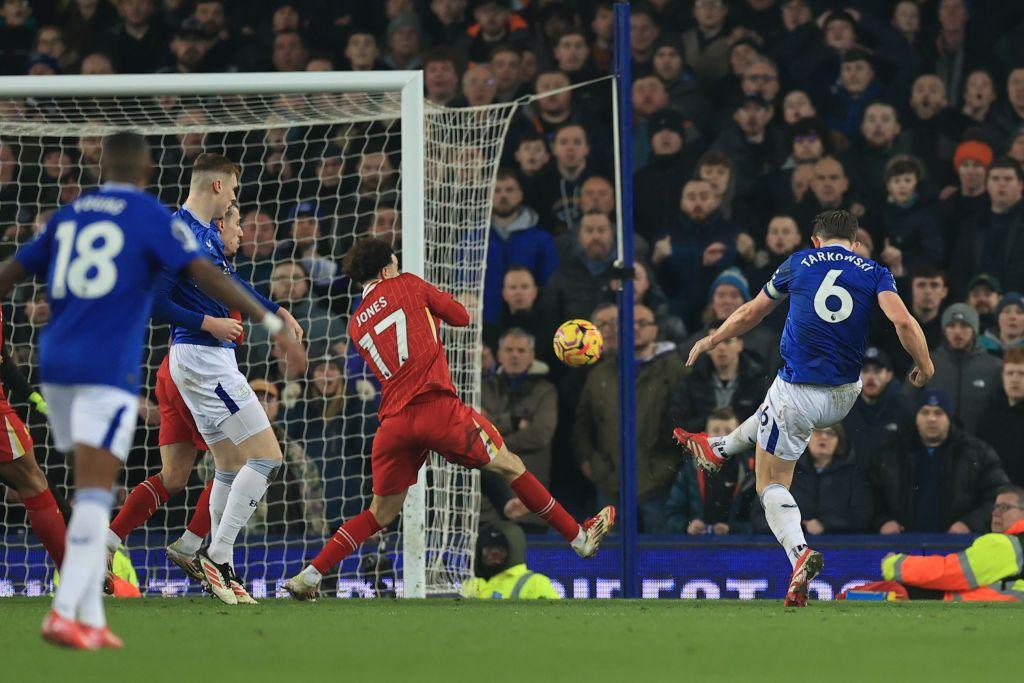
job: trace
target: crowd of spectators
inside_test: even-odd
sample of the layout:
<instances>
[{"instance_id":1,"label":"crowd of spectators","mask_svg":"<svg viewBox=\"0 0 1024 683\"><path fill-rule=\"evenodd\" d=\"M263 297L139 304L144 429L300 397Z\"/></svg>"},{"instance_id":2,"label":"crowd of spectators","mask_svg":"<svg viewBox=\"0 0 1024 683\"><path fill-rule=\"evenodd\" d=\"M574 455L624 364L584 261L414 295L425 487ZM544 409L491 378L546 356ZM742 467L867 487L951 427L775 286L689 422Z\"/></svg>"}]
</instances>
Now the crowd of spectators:
<instances>
[{"instance_id":1,"label":"crowd of spectators","mask_svg":"<svg viewBox=\"0 0 1024 683\"><path fill-rule=\"evenodd\" d=\"M781 362L778 347L786 306L750 334L715 349L688 371L681 363L692 344L753 296L785 258L808 245L811 221L823 209L846 208L861 220L858 252L886 265L927 337L937 370L928 387L915 391L905 380L911 361L885 320L875 321L863 375L863 393L844 424L815 432L792 485L809 533L982 532L998 486L1024 483L1024 88L1024 4L981 0L652 0L632 3L634 226L636 238L635 349L616 349L616 200L613 188L610 87L599 80L611 70L612 6L605 0L335 0L228 2L224 0L5 0L0 7L0 72L12 74L193 72L424 69L425 98L437 106L466 107L530 101L514 106L494 190L483 296L483 408L541 479L577 514L618 496L617 363L624 354L637 365L637 444L641 529L647 533L716 534L765 531L748 458L737 458L719 475L707 477L670 441L671 424L723 434L753 413ZM390 237L399 248L396 149L316 147L304 161L282 127L245 142L239 272L292 310L312 338L307 367L280 368L271 342L254 330L239 356L277 414L282 438L293 439L319 471L330 522L362 508L377 388L344 336L352 292L340 279L338 260L359 233ZM16 139L0 140L0 215L6 255L41 224L52 209L95 183L97 140L83 136L74 147L41 145L33 155ZM590 318L605 335L605 358L588 370L568 370L553 361L549 340L556 325L570 318ZM181 171L213 139L187 132L162 143L160 188L168 204L180 202ZM49 318L45 301L29 291L8 310L17 359L31 366L31 334ZM167 338L156 330L150 364L158 366ZM178 123L202 122L203 111L181 110Z\"/></svg>"}]
</instances>

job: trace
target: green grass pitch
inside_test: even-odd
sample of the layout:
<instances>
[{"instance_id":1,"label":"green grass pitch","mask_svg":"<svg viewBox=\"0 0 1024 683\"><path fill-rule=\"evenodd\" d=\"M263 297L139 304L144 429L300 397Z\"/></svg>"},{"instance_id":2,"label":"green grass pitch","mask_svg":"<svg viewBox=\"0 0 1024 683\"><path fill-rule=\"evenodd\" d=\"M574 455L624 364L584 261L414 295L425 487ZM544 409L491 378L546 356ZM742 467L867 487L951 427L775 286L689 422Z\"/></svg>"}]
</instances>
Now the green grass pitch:
<instances>
[{"instance_id":1,"label":"green grass pitch","mask_svg":"<svg viewBox=\"0 0 1024 683\"><path fill-rule=\"evenodd\" d=\"M925 603L812 603L804 610L785 610L778 601L565 601L561 602L321 600L312 604L270 599L255 607L226 607L208 598L190 598L107 601L110 624L127 642L124 651L70 652L47 645L37 635L49 598L0 599L0 681L79 683L129 681L215 681L219 683L273 681L452 681L533 683L591 681L826 681L997 681L1017 676L1024 623L1020 606Z\"/></svg>"}]
</instances>

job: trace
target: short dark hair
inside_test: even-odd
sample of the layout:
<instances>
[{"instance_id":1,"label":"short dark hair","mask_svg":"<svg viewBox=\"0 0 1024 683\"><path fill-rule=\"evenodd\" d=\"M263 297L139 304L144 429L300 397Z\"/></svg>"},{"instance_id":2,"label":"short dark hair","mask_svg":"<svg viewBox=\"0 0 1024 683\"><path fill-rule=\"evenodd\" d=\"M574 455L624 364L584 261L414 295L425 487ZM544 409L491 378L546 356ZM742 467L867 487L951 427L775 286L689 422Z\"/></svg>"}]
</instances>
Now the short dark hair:
<instances>
[{"instance_id":1,"label":"short dark hair","mask_svg":"<svg viewBox=\"0 0 1024 683\"><path fill-rule=\"evenodd\" d=\"M1008 484L999 487L996 491L996 496L1003 494L1010 493L1016 495L1018 501L1018 505L1024 505L1024 487L1012 484Z\"/></svg>"},{"instance_id":2,"label":"short dark hair","mask_svg":"<svg viewBox=\"0 0 1024 683\"><path fill-rule=\"evenodd\" d=\"M717 167L719 166L728 168L731 172L734 168L734 164L731 158L727 155L717 150L711 150L706 152L699 158L694 172L699 172L699 168L713 166ZM699 175L694 176L699 178Z\"/></svg>"},{"instance_id":3,"label":"short dark hair","mask_svg":"<svg viewBox=\"0 0 1024 683\"><path fill-rule=\"evenodd\" d=\"M914 280L921 279L928 279L941 278L944 285L948 285L948 279L944 270L936 265L928 264L923 264L915 269L912 273L911 278L911 284Z\"/></svg>"},{"instance_id":4,"label":"short dark hair","mask_svg":"<svg viewBox=\"0 0 1024 683\"><path fill-rule=\"evenodd\" d=\"M1024 181L1024 170L1019 162L1014 158L1007 156L1000 156L993 161L987 170L988 173L996 169L1012 169L1016 174L1018 181Z\"/></svg>"},{"instance_id":5,"label":"short dark hair","mask_svg":"<svg viewBox=\"0 0 1024 683\"><path fill-rule=\"evenodd\" d=\"M820 213L814 218L812 230L812 234L823 240L832 239L840 239L855 242L859 226L858 219L848 211L840 209L838 210L828 210Z\"/></svg>"},{"instance_id":6,"label":"short dark hair","mask_svg":"<svg viewBox=\"0 0 1024 683\"><path fill-rule=\"evenodd\" d=\"M920 182L922 178L922 170L918 163L907 155L900 155L892 159L886 166L884 177L886 183L896 176L909 174L914 175L916 180Z\"/></svg>"},{"instance_id":7,"label":"short dark hair","mask_svg":"<svg viewBox=\"0 0 1024 683\"><path fill-rule=\"evenodd\" d=\"M519 185L521 190L523 189L523 182L517 169L505 166L500 168L497 172L495 178L496 180L504 180L511 179L516 181Z\"/></svg>"},{"instance_id":8,"label":"short dark hair","mask_svg":"<svg viewBox=\"0 0 1024 683\"><path fill-rule=\"evenodd\" d=\"M101 174L104 179L127 182L136 182L145 179L151 162L149 145L141 134L129 131L121 131L109 135L104 138L102 143Z\"/></svg>"},{"instance_id":9,"label":"short dark hair","mask_svg":"<svg viewBox=\"0 0 1024 683\"><path fill-rule=\"evenodd\" d=\"M506 276L511 273L528 273L534 281L536 286L536 278L533 274L533 271L527 266L515 263L508 266L505 270L504 275Z\"/></svg>"},{"instance_id":10,"label":"short dark hair","mask_svg":"<svg viewBox=\"0 0 1024 683\"><path fill-rule=\"evenodd\" d=\"M391 263L394 251L391 244L381 239L370 237L364 237L357 241L346 254L343 260L343 273L359 284L372 280L386 267Z\"/></svg>"},{"instance_id":11,"label":"short dark hair","mask_svg":"<svg viewBox=\"0 0 1024 683\"><path fill-rule=\"evenodd\" d=\"M520 48L511 43L505 42L496 44L490 51L489 56L489 60L492 60L497 54L504 53L512 53L521 58L522 52Z\"/></svg>"},{"instance_id":12,"label":"short dark hair","mask_svg":"<svg viewBox=\"0 0 1024 683\"><path fill-rule=\"evenodd\" d=\"M437 62L450 62L457 74L461 77L462 69L462 62L459 56L455 51L448 47L443 45L439 45L428 49L423 53L421 60L421 68L425 70L430 63Z\"/></svg>"},{"instance_id":13,"label":"short dark hair","mask_svg":"<svg viewBox=\"0 0 1024 683\"><path fill-rule=\"evenodd\" d=\"M1005 350L1003 357L1003 365L1010 364L1024 364L1024 348L1020 347L1012 347Z\"/></svg>"},{"instance_id":14,"label":"short dark hair","mask_svg":"<svg viewBox=\"0 0 1024 683\"><path fill-rule=\"evenodd\" d=\"M240 175L240 170L238 165L226 157L216 153L201 153L195 160L193 164L192 171L193 176L202 172L212 172L238 176Z\"/></svg>"},{"instance_id":15,"label":"short dark hair","mask_svg":"<svg viewBox=\"0 0 1024 683\"><path fill-rule=\"evenodd\" d=\"M732 408L728 406L714 409L708 414L707 420L738 420L737 416Z\"/></svg>"},{"instance_id":16,"label":"short dark hair","mask_svg":"<svg viewBox=\"0 0 1024 683\"><path fill-rule=\"evenodd\" d=\"M576 26L572 26L560 32L556 38L555 38L553 47L557 47L562 38L570 36L580 36L589 47L590 42L588 35L581 27Z\"/></svg>"}]
</instances>

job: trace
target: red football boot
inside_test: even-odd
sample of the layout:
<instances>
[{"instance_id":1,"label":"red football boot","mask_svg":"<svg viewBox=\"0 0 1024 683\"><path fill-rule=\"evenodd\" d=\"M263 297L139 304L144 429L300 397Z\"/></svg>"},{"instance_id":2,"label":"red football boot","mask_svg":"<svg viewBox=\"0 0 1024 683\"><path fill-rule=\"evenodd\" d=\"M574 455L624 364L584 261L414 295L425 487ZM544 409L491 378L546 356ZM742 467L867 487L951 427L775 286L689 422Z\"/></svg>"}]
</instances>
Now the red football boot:
<instances>
[{"instance_id":1,"label":"red football boot","mask_svg":"<svg viewBox=\"0 0 1024 683\"><path fill-rule=\"evenodd\" d=\"M120 649L124 647L123 641L110 630L108 626L100 628L88 626L82 623L80 627L87 637L95 644L95 648L116 649Z\"/></svg>"},{"instance_id":2,"label":"red football boot","mask_svg":"<svg viewBox=\"0 0 1024 683\"><path fill-rule=\"evenodd\" d=\"M677 444L686 448L690 451L698 465L704 470L710 473L718 472L726 462L726 458L716 454L710 444L706 433L691 433L676 427L673 432L673 437Z\"/></svg>"},{"instance_id":3,"label":"red football boot","mask_svg":"<svg viewBox=\"0 0 1024 683\"><path fill-rule=\"evenodd\" d=\"M616 511L614 506L609 505L604 507L598 514L586 520L582 525L585 535L584 541L579 547L572 545L580 557L587 558L595 555L602 540L614 525Z\"/></svg>"},{"instance_id":4,"label":"red football boot","mask_svg":"<svg viewBox=\"0 0 1024 683\"><path fill-rule=\"evenodd\" d=\"M96 650L99 646L95 639L86 631L87 627L72 619L65 618L52 609L43 620L41 631L41 635L44 640L58 646L82 650Z\"/></svg>"},{"instance_id":5,"label":"red football boot","mask_svg":"<svg viewBox=\"0 0 1024 683\"><path fill-rule=\"evenodd\" d=\"M792 572L784 603L785 607L805 607L807 599L809 582L819 574L823 567L823 554L807 547L801 554Z\"/></svg>"}]
</instances>

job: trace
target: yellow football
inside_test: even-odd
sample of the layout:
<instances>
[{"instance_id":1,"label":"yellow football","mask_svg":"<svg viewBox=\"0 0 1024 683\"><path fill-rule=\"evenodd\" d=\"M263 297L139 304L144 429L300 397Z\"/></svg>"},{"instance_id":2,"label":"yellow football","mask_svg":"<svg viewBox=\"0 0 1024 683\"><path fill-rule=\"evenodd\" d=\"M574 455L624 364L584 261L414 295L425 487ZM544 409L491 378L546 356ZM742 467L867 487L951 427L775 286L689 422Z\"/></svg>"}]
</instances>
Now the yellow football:
<instances>
[{"instance_id":1,"label":"yellow football","mask_svg":"<svg viewBox=\"0 0 1024 683\"><path fill-rule=\"evenodd\" d=\"M603 338L600 332L591 321L580 319L574 319L565 322L558 327L553 339L553 347L556 357L568 366L577 367L592 365L600 358L603 348Z\"/></svg>"}]
</instances>

